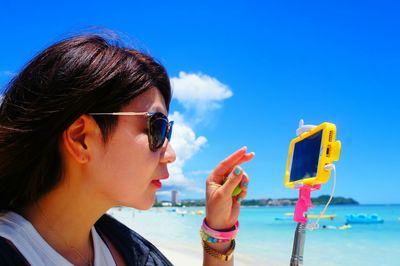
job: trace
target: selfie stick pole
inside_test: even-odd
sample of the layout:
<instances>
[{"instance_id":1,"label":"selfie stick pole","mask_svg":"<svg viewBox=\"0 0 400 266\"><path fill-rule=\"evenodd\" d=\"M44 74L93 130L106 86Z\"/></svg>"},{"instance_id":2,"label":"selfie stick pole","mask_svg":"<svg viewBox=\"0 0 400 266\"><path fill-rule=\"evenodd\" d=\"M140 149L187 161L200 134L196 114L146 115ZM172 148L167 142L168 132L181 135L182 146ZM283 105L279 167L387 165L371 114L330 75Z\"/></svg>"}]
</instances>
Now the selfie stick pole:
<instances>
[{"instance_id":1,"label":"selfie stick pole","mask_svg":"<svg viewBox=\"0 0 400 266\"><path fill-rule=\"evenodd\" d=\"M299 191L299 198L296 204L294 216L294 219L297 223L294 238L291 261L290 262L290 266L298 266L303 265L303 260L305 237L305 231L307 222L307 218L303 215L307 211L309 207L313 207L310 195L311 195L311 191L318 190L320 189L320 185L316 185L312 186L304 184L302 186L298 187ZM296 132L298 136L299 135L310 130L316 126L310 125L304 125L304 121L300 119L299 127Z\"/></svg>"},{"instance_id":2,"label":"selfie stick pole","mask_svg":"<svg viewBox=\"0 0 400 266\"><path fill-rule=\"evenodd\" d=\"M307 218L303 215L307 211L309 207L313 207L310 195L312 191L320 189L320 185L316 185L312 186L308 185L304 185L299 188L299 198L296 204L294 216L294 220L298 223L295 231L293 247L292 251L292 255L290 263L290 266L298 266L303 265L304 244L305 240L305 231L307 222Z\"/></svg>"}]
</instances>

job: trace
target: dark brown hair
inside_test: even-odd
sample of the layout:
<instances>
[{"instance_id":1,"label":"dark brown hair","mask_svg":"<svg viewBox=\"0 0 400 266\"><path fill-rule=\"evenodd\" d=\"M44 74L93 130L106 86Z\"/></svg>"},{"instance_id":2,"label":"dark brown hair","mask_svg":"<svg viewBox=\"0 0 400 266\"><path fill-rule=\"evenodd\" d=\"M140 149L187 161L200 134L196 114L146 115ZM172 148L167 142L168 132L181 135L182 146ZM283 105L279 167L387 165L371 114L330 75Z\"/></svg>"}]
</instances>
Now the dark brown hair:
<instances>
[{"instance_id":1,"label":"dark brown hair","mask_svg":"<svg viewBox=\"0 0 400 266\"><path fill-rule=\"evenodd\" d=\"M8 85L0 109L0 211L17 210L36 200L42 195L52 189L62 179L62 170L59 143L62 132L81 115L92 112L116 112L126 105L136 96L153 87L158 88L163 96L168 110L171 97L170 83L165 68L149 56L136 50L123 47L97 35L86 35L69 38L54 44L35 57ZM117 121L114 116L95 116L96 121L102 131L104 142L114 129Z\"/></svg>"}]
</instances>

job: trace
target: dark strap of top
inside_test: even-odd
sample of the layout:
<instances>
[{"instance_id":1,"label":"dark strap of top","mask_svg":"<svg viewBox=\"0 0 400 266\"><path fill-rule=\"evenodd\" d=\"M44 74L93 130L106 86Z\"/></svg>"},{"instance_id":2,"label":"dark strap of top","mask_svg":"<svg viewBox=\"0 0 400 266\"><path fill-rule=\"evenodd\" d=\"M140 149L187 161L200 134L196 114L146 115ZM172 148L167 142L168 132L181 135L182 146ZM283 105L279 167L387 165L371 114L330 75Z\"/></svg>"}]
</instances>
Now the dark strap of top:
<instances>
[{"instance_id":1,"label":"dark strap of top","mask_svg":"<svg viewBox=\"0 0 400 266\"><path fill-rule=\"evenodd\" d=\"M10 266L14 266L18 265L19 266L30 265L23 255L17 249L12 242L5 238L1 237L0 238L0 265Z\"/></svg>"},{"instance_id":2,"label":"dark strap of top","mask_svg":"<svg viewBox=\"0 0 400 266\"><path fill-rule=\"evenodd\" d=\"M155 246L138 234L115 219L108 215L104 215L95 223L95 228L100 235L104 234L107 237L120 253L127 265L138 266L145 266L143 265L152 266L152 265L159 266L172 266L172 264Z\"/></svg>"}]
</instances>

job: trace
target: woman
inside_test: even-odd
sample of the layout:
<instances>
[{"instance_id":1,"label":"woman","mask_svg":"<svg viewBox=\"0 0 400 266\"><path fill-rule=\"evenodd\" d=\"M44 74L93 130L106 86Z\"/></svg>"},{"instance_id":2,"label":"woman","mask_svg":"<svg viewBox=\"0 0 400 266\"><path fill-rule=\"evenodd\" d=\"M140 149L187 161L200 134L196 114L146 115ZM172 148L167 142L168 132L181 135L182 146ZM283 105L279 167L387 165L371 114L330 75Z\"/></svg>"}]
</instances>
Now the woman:
<instances>
[{"instance_id":1,"label":"woman","mask_svg":"<svg viewBox=\"0 0 400 266\"><path fill-rule=\"evenodd\" d=\"M167 165L175 160L175 152L169 143L173 125L167 118L171 96L170 82L164 68L149 56L132 49L124 48L109 42L97 35L72 37L52 45L34 58L7 87L0 110L0 213L0 265L172 265L150 242L104 213L113 206L126 206L143 210L151 207L163 179L168 178ZM246 196L248 177L238 165L252 159L254 155L242 148L220 163L208 178L206 186L206 205L207 215L202 227L205 265L231 265L241 199ZM238 184L243 190L238 196L232 197L232 193Z\"/></svg>"}]
</instances>

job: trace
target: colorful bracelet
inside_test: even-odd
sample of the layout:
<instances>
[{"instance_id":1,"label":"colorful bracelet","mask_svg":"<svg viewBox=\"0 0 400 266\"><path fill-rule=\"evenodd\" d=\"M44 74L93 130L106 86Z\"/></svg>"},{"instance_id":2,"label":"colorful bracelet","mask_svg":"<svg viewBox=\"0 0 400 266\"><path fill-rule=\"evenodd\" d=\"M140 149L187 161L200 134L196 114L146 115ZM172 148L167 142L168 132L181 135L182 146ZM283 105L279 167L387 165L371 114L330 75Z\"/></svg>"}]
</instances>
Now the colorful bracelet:
<instances>
[{"instance_id":1,"label":"colorful bracelet","mask_svg":"<svg viewBox=\"0 0 400 266\"><path fill-rule=\"evenodd\" d=\"M235 238L238 232L239 228L239 222L237 221L234 226L230 229L226 230L215 230L211 228L207 225L206 219L204 219L202 225L200 232L200 234L203 240L212 243L225 242L229 241Z\"/></svg>"},{"instance_id":2,"label":"colorful bracelet","mask_svg":"<svg viewBox=\"0 0 400 266\"><path fill-rule=\"evenodd\" d=\"M215 238L206 234L201 228L200 231L200 236L202 240L210 243L222 243L231 241L233 239L221 239Z\"/></svg>"},{"instance_id":3,"label":"colorful bracelet","mask_svg":"<svg viewBox=\"0 0 400 266\"><path fill-rule=\"evenodd\" d=\"M231 243L231 245L228 251L224 254L222 254L214 249L207 245L206 241L202 241L202 244L204 249L206 253L214 257L223 261L228 261L233 257L233 253L235 248L235 240L233 239Z\"/></svg>"}]
</instances>

